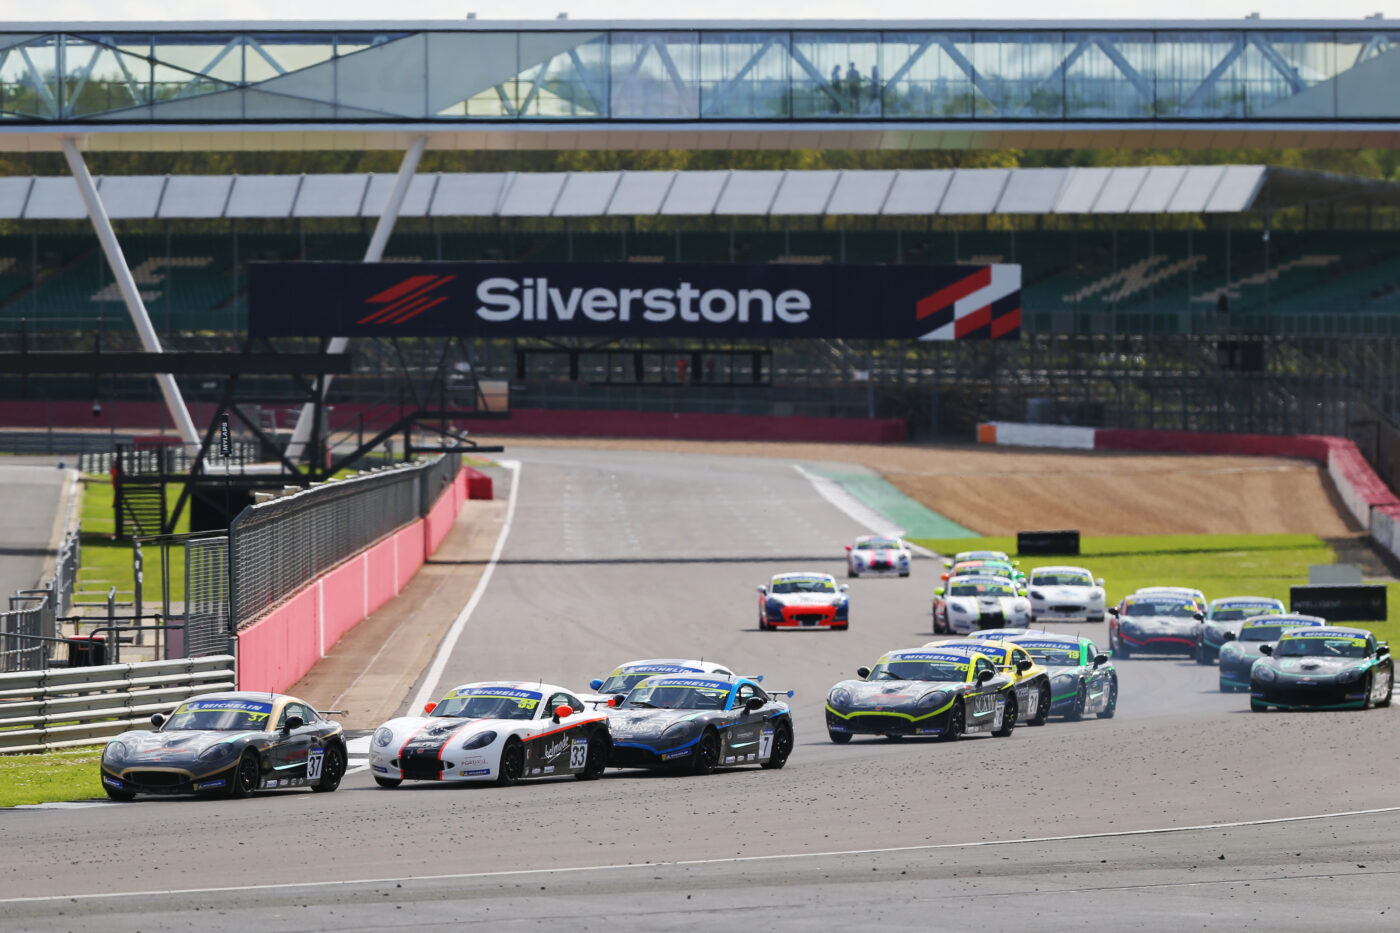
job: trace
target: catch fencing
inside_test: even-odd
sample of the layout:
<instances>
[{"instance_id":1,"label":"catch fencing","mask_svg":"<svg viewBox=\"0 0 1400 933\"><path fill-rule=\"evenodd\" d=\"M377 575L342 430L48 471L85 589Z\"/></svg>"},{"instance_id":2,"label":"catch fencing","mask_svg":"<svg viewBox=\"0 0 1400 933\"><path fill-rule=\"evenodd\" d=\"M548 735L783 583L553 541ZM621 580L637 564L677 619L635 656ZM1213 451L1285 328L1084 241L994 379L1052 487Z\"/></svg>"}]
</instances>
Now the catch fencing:
<instances>
[{"instance_id":1,"label":"catch fencing","mask_svg":"<svg viewBox=\"0 0 1400 933\"><path fill-rule=\"evenodd\" d=\"M148 725L152 713L168 713L188 697L215 691L235 689L235 658L229 654L201 658L0 674L0 753L34 752L97 743L132 728Z\"/></svg>"},{"instance_id":2,"label":"catch fencing","mask_svg":"<svg viewBox=\"0 0 1400 933\"><path fill-rule=\"evenodd\" d=\"M193 538L185 542L185 568L184 655L190 658L229 652L231 644L228 561L228 536Z\"/></svg>"}]
</instances>

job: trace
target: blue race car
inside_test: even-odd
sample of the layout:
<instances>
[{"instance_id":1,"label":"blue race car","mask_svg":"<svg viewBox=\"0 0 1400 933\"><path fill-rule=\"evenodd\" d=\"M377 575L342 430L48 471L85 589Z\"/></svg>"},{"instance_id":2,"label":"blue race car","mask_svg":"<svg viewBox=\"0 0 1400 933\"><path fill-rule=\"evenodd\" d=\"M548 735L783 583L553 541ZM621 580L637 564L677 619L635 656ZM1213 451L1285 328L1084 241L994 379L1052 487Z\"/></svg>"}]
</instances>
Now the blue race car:
<instances>
[{"instance_id":1,"label":"blue race car","mask_svg":"<svg viewBox=\"0 0 1400 933\"><path fill-rule=\"evenodd\" d=\"M1255 662L1267 653L1265 647L1272 650L1283 633L1295 628L1324 626L1328 623L1321 617L1294 614L1263 615L1242 622L1238 636L1227 632L1225 645L1220 649L1219 688L1221 692L1247 692L1250 688L1250 672Z\"/></svg>"},{"instance_id":2,"label":"blue race car","mask_svg":"<svg viewBox=\"0 0 1400 933\"><path fill-rule=\"evenodd\" d=\"M1238 637L1242 623L1247 619L1270 614L1283 614L1288 610L1280 600L1253 596L1222 597L1211 601L1199 633L1196 656L1197 664L1208 665L1217 661L1220 650L1231 635Z\"/></svg>"}]
</instances>

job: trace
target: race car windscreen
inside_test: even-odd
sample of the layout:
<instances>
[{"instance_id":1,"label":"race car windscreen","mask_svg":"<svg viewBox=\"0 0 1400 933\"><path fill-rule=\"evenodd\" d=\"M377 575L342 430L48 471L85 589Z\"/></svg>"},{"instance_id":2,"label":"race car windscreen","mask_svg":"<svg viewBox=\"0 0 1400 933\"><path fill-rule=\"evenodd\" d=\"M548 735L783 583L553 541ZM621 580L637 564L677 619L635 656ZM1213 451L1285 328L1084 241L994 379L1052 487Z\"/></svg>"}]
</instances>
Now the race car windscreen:
<instances>
[{"instance_id":1,"label":"race car windscreen","mask_svg":"<svg viewBox=\"0 0 1400 933\"><path fill-rule=\"evenodd\" d=\"M180 706L162 726L162 731L206 730L211 731L258 731L267 730L272 704L253 701L231 700L190 701Z\"/></svg>"},{"instance_id":2,"label":"race car windscreen","mask_svg":"<svg viewBox=\"0 0 1400 933\"><path fill-rule=\"evenodd\" d=\"M950 583L949 596L1015 596L1015 590L1010 584L994 583L960 583L955 580Z\"/></svg>"},{"instance_id":3,"label":"race car windscreen","mask_svg":"<svg viewBox=\"0 0 1400 933\"><path fill-rule=\"evenodd\" d=\"M1272 642L1277 641L1283 632L1299 626L1293 623L1288 624L1252 626L1243 629L1240 634L1238 640L1242 642Z\"/></svg>"},{"instance_id":4,"label":"race car windscreen","mask_svg":"<svg viewBox=\"0 0 1400 933\"><path fill-rule=\"evenodd\" d=\"M862 541L857 544L857 550L897 550L899 546L898 542L890 539L874 539L870 540Z\"/></svg>"},{"instance_id":5,"label":"race car windscreen","mask_svg":"<svg viewBox=\"0 0 1400 933\"><path fill-rule=\"evenodd\" d=\"M675 709L724 710L730 691L729 686L690 684L643 684L630 692L621 709Z\"/></svg>"},{"instance_id":6,"label":"race car windscreen","mask_svg":"<svg viewBox=\"0 0 1400 933\"><path fill-rule=\"evenodd\" d=\"M1305 657L1360 658L1366 656L1366 642L1364 638L1339 637L1319 637L1302 636L1283 639L1274 651L1274 657Z\"/></svg>"},{"instance_id":7,"label":"race car windscreen","mask_svg":"<svg viewBox=\"0 0 1400 933\"><path fill-rule=\"evenodd\" d=\"M1211 621L1228 622L1239 621L1260 615L1273 613L1278 611L1275 607L1256 606L1222 607L1215 609L1211 614Z\"/></svg>"},{"instance_id":8,"label":"race car windscreen","mask_svg":"<svg viewBox=\"0 0 1400 933\"><path fill-rule=\"evenodd\" d=\"M1089 575L1075 572L1057 571L1043 571L1032 574L1032 584L1039 586L1071 586L1090 587L1094 585L1093 580Z\"/></svg>"},{"instance_id":9,"label":"race car windscreen","mask_svg":"<svg viewBox=\"0 0 1400 933\"><path fill-rule=\"evenodd\" d=\"M541 694L528 691L503 689L478 688L449 693L430 714L434 717L485 719L529 720L533 718L542 698Z\"/></svg>"},{"instance_id":10,"label":"race car windscreen","mask_svg":"<svg viewBox=\"0 0 1400 933\"><path fill-rule=\"evenodd\" d=\"M836 589L834 582L828 579L813 577L811 578L794 578L775 580L772 585L771 593L777 595L803 593L834 593Z\"/></svg>"},{"instance_id":11,"label":"race car windscreen","mask_svg":"<svg viewBox=\"0 0 1400 933\"><path fill-rule=\"evenodd\" d=\"M877 664L867 679L871 681L900 680L954 682L964 682L967 678L968 664L949 661L903 660L894 660Z\"/></svg>"},{"instance_id":12,"label":"race car windscreen","mask_svg":"<svg viewBox=\"0 0 1400 933\"><path fill-rule=\"evenodd\" d=\"M1129 617L1149 617L1192 618L1197 610L1194 604L1176 599L1155 600L1151 599L1134 600L1126 606L1124 614Z\"/></svg>"},{"instance_id":13,"label":"race car windscreen","mask_svg":"<svg viewBox=\"0 0 1400 933\"><path fill-rule=\"evenodd\" d=\"M610 695L626 693L647 677L663 673L682 673L687 670L683 668L671 668L666 670L632 671L612 674L597 692L603 694ZM699 669L691 669L698 673Z\"/></svg>"},{"instance_id":14,"label":"race car windscreen","mask_svg":"<svg viewBox=\"0 0 1400 933\"><path fill-rule=\"evenodd\" d=\"M1076 645L1041 645L1021 644L1036 663L1049 667L1062 667L1071 666L1076 667L1080 665L1080 648Z\"/></svg>"}]
</instances>

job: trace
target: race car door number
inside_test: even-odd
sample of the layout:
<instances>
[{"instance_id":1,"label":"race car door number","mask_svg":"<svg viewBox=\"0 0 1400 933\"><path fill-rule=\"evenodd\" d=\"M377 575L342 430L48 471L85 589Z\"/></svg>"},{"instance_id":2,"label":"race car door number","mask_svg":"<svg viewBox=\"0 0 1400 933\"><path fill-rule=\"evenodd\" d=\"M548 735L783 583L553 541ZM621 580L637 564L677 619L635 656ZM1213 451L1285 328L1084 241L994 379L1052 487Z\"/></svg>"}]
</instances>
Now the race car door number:
<instances>
[{"instance_id":1,"label":"race car door number","mask_svg":"<svg viewBox=\"0 0 1400 933\"><path fill-rule=\"evenodd\" d=\"M774 730L766 729L761 732L759 743L759 751L758 756L759 760L766 760L770 758L774 734Z\"/></svg>"},{"instance_id":2,"label":"race car door number","mask_svg":"<svg viewBox=\"0 0 1400 933\"><path fill-rule=\"evenodd\" d=\"M307 763L306 778L309 780L316 780L320 778L321 774L324 756L324 749L316 749L308 752Z\"/></svg>"},{"instance_id":3,"label":"race car door number","mask_svg":"<svg viewBox=\"0 0 1400 933\"><path fill-rule=\"evenodd\" d=\"M579 770L585 767L587 759L587 749L588 743L586 739L573 742L570 748L570 756L569 767L574 770Z\"/></svg>"}]
</instances>

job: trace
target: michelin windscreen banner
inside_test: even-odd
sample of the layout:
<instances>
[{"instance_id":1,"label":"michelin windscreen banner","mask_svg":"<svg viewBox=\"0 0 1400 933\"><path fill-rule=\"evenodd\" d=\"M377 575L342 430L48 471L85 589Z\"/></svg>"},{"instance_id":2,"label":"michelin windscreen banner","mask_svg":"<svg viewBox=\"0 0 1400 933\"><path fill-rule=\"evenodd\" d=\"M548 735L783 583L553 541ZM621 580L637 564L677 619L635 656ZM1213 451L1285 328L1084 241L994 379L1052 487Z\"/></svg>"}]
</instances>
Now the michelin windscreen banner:
<instances>
[{"instance_id":1,"label":"michelin windscreen banner","mask_svg":"<svg viewBox=\"0 0 1400 933\"><path fill-rule=\"evenodd\" d=\"M1019 338L1021 274L1019 265L896 266L478 262L380 263L250 263L249 332L251 337L532 337L892 338L930 340Z\"/></svg>"}]
</instances>

